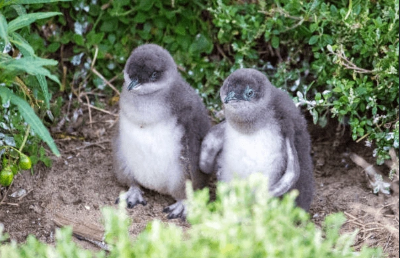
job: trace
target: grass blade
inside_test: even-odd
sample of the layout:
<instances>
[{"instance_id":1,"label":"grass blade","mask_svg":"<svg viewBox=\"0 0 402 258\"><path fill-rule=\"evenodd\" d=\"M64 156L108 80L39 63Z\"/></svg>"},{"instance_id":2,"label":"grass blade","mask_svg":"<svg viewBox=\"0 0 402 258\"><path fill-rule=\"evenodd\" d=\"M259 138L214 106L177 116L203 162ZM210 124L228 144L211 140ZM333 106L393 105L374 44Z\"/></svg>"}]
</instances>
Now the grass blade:
<instances>
[{"instance_id":1,"label":"grass blade","mask_svg":"<svg viewBox=\"0 0 402 258\"><path fill-rule=\"evenodd\" d=\"M8 43L8 36L7 32L8 26L7 22L4 16L0 13L0 37L4 39L6 43L7 45Z\"/></svg>"},{"instance_id":2,"label":"grass blade","mask_svg":"<svg viewBox=\"0 0 402 258\"><path fill-rule=\"evenodd\" d=\"M56 65L59 63L55 60L41 58L32 56L33 57L25 57L18 59L7 58L3 56L4 58L0 58L0 67L9 70L9 71L14 70L24 71L30 74L35 75L42 75L46 76L59 84L61 84L57 77L53 75L45 68L42 66L51 65Z\"/></svg>"},{"instance_id":3,"label":"grass blade","mask_svg":"<svg viewBox=\"0 0 402 258\"><path fill-rule=\"evenodd\" d=\"M33 49L25 39L19 34L15 32L14 32L10 34L11 38L11 43L13 43L20 51L23 55L25 57L35 56L34 51Z\"/></svg>"},{"instance_id":4,"label":"grass blade","mask_svg":"<svg viewBox=\"0 0 402 258\"><path fill-rule=\"evenodd\" d=\"M51 109L50 108L50 104L49 103L50 99L50 95L48 89L48 85L46 79L44 75L37 75L36 77L39 83L43 94L45 99L45 102L47 110Z\"/></svg>"},{"instance_id":5,"label":"grass blade","mask_svg":"<svg viewBox=\"0 0 402 258\"><path fill-rule=\"evenodd\" d=\"M60 153L58 150L56 145L47 128L43 124L39 118L34 111L26 101L16 95L6 87L0 87L0 96L3 98L9 99L11 103L15 104L18 108L20 113L26 122L30 125L32 129L43 141L47 143L52 152L58 157L60 157Z\"/></svg>"},{"instance_id":6,"label":"grass blade","mask_svg":"<svg viewBox=\"0 0 402 258\"><path fill-rule=\"evenodd\" d=\"M30 57L35 56L33 48L29 45L29 44L22 36L15 32L12 33L12 38L11 42L20 50L24 57ZM50 108L50 102L49 104L50 99L50 95L48 91L48 85L45 76L41 74L37 74L36 77L40 85L43 94L45 99L46 108L49 110Z\"/></svg>"},{"instance_id":7,"label":"grass blade","mask_svg":"<svg viewBox=\"0 0 402 258\"><path fill-rule=\"evenodd\" d=\"M72 1L70 0L5 0L3 4L3 6L12 5L18 5L33 4L48 3L57 2Z\"/></svg>"},{"instance_id":8,"label":"grass blade","mask_svg":"<svg viewBox=\"0 0 402 258\"><path fill-rule=\"evenodd\" d=\"M61 15L61 13L59 12L39 12L37 13L32 13L20 16L13 20L8 23L8 33L10 33L29 25L39 19L42 19L51 17L57 15Z\"/></svg>"}]
</instances>

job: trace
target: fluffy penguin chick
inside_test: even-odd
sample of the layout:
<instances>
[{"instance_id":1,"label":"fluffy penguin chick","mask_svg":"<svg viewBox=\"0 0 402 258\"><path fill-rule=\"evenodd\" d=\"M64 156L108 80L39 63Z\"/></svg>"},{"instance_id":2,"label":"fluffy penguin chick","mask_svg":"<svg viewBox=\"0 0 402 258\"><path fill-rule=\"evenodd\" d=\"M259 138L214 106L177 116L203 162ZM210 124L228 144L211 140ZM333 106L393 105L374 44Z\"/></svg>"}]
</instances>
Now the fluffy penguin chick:
<instances>
[{"instance_id":1,"label":"fluffy penguin chick","mask_svg":"<svg viewBox=\"0 0 402 258\"><path fill-rule=\"evenodd\" d=\"M269 178L269 191L274 196L280 196L293 189L300 191L295 203L304 209L308 211L312 200L314 189L313 169L310 153L310 137L307 130L306 121L289 96L284 92L274 87L264 75L255 69L239 69L230 75L224 82L220 90L220 96L224 106L226 121L212 127L203 141L200 156L200 167L203 172L209 174L216 170L218 179L224 181L229 181L235 177L245 178L252 173L261 172Z\"/></svg>"},{"instance_id":2,"label":"fluffy penguin chick","mask_svg":"<svg viewBox=\"0 0 402 258\"><path fill-rule=\"evenodd\" d=\"M209 176L199 171L199 153L202 140L210 128L210 122L207 111L200 98L193 89L181 78L174 60L166 50L154 44L147 44L134 49L124 68L124 84L120 98L120 108L118 130L113 142L114 170L119 182L130 187L124 196L130 209L139 203L146 205L140 186L156 191L162 194L171 195L177 202L165 208L163 212L169 212L169 218L184 217L186 212L182 202L185 198L185 179L191 179L194 188L199 189L206 185Z\"/></svg>"}]
</instances>

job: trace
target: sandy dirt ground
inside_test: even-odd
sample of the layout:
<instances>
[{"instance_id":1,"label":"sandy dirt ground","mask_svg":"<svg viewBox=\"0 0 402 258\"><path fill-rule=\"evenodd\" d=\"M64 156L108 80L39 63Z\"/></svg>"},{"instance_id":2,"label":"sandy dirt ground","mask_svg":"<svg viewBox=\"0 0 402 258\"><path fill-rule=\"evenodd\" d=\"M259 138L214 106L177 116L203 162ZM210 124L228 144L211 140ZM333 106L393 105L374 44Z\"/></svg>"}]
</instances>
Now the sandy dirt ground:
<instances>
[{"instance_id":1,"label":"sandy dirt ground","mask_svg":"<svg viewBox=\"0 0 402 258\"><path fill-rule=\"evenodd\" d=\"M55 226L54 220L58 214L81 221L81 223L102 226L101 207L114 205L115 200L119 193L128 189L117 183L112 172L111 149L110 144L113 124L117 121L117 105L108 108L108 114L91 109L91 124L88 115L88 109L84 108L81 122L73 128L62 127L52 131L61 154L61 158L54 158L51 169L39 163L34 168L34 174L27 170L16 176L13 185L8 188L2 187L0 193L3 202L0 206L0 220L12 240L22 243L30 233L45 243L53 243ZM347 127L342 138L343 127L332 121L329 126L323 129L310 123L309 129L312 139L312 154L314 159L316 192L310 211L313 222L320 227L326 215L337 212L343 212L348 220L342 228L342 233L359 230L354 245L357 251L364 245L383 248L388 257L399 257L399 183L391 195L373 195L363 169L353 163L349 157L350 152L356 153L372 164L376 162L372 155L372 149L347 139ZM184 227L191 226L179 219L168 220L162 211L164 207L175 202L172 198L144 189L147 205L127 210L133 222L129 230L133 236L138 235L151 220L157 219ZM88 249L99 250L96 246L88 242L75 239L78 244ZM26 194L16 198L9 195L25 190ZM377 168L384 172L388 170L386 166Z\"/></svg>"}]
</instances>

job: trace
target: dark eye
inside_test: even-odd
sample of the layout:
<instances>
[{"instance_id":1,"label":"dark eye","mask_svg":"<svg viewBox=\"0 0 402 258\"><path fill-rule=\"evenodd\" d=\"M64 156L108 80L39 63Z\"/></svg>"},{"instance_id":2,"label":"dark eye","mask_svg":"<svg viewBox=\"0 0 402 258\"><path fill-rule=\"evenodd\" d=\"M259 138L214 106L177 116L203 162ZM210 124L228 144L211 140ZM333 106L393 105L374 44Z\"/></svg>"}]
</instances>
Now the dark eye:
<instances>
[{"instance_id":1,"label":"dark eye","mask_svg":"<svg viewBox=\"0 0 402 258\"><path fill-rule=\"evenodd\" d=\"M247 100L251 99L254 95L255 94L253 89L249 88L249 87L248 85L244 92L244 99Z\"/></svg>"},{"instance_id":2,"label":"dark eye","mask_svg":"<svg viewBox=\"0 0 402 258\"><path fill-rule=\"evenodd\" d=\"M150 79L151 81L155 81L157 78L157 74L158 76L157 72L153 72Z\"/></svg>"}]
</instances>

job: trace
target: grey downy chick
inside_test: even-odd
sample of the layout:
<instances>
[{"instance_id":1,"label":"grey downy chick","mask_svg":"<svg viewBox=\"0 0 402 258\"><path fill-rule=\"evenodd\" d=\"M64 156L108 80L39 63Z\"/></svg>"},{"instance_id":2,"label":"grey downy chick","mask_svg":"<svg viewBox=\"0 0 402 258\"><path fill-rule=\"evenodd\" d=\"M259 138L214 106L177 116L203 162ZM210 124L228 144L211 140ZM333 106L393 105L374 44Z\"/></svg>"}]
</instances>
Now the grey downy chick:
<instances>
[{"instance_id":1,"label":"grey downy chick","mask_svg":"<svg viewBox=\"0 0 402 258\"><path fill-rule=\"evenodd\" d=\"M165 208L164 212L169 212L168 218L185 217L185 207L182 203L186 196L185 189L185 179L191 179L194 189L205 187L209 176L199 171L199 153L202 140L211 126L207 111L200 98L192 87L185 82L177 71L177 67L169 52L159 46L152 44L147 44L134 49L126 63L124 70L124 83L119 102L120 108L118 128L113 144L114 171L119 182L130 187L124 196L130 209L139 203L146 205L140 186L165 194L172 196L177 202Z\"/></svg>"},{"instance_id":2,"label":"grey downy chick","mask_svg":"<svg viewBox=\"0 0 402 258\"><path fill-rule=\"evenodd\" d=\"M200 167L203 172L209 174L216 170L218 180L229 181L236 177L244 178L253 173L259 172L267 176L269 180L269 192L274 196L281 196L293 189L297 189L300 193L296 200L296 204L307 211L310 207L314 190L313 167L310 152L310 138L305 119L287 94L272 85L263 73L253 69L239 69L230 75L224 82L220 90L220 96L223 103L226 120L211 128L208 134L203 140L200 157Z\"/></svg>"}]
</instances>

